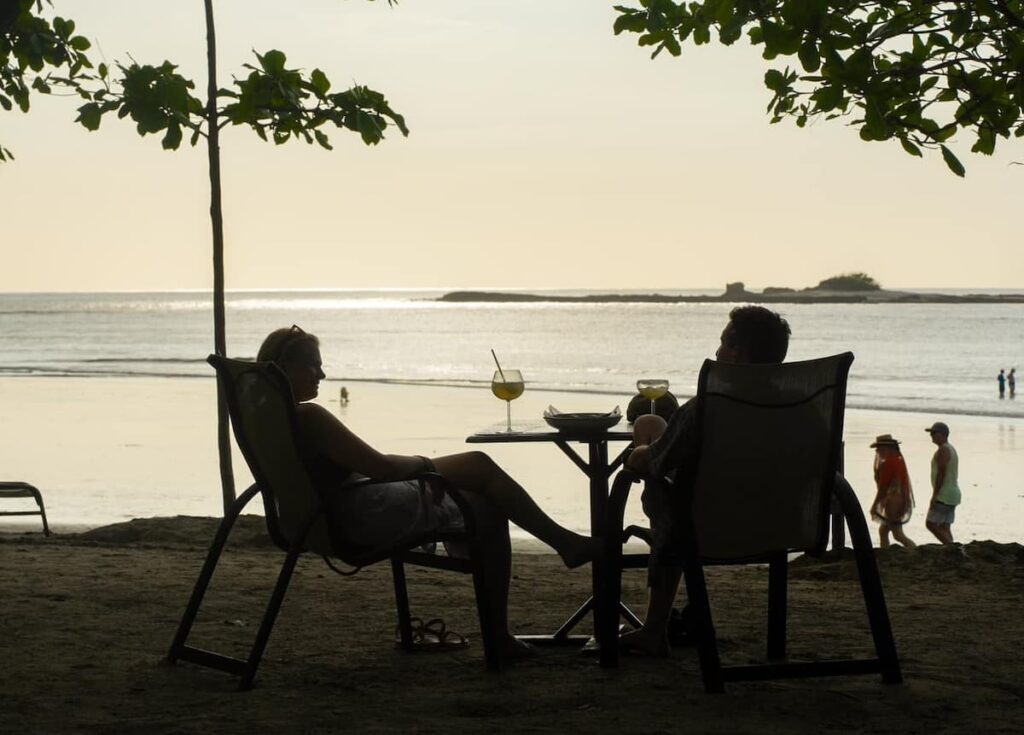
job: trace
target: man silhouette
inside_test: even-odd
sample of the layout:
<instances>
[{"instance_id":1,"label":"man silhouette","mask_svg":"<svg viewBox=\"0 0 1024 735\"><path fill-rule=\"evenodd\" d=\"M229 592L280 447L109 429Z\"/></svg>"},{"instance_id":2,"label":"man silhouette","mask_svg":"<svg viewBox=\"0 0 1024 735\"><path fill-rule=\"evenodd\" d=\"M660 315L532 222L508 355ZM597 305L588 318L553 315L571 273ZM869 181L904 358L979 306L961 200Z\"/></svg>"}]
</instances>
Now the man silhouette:
<instances>
[{"instance_id":1,"label":"man silhouette","mask_svg":"<svg viewBox=\"0 0 1024 735\"><path fill-rule=\"evenodd\" d=\"M680 567L661 558L661 549L671 536L673 509L664 484L649 481L645 486L642 498L644 511L650 520L653 539L648 575L649 594L647 615L642 628L623 635L619 641L624 649L633 649L653 656L667 656L669 651L668 626L681 575ZM674 476L676 493L686 491L678 485L692 475L699 448L697 430L697 399L693 398L678 409L667 423L656 415L639 416L634 425L634 449L627 460L627 466L640 473L654 477ZM722 362L769 364L782 363L788 350L790 331L788 323L779 314L759 306L744 306L733 309L722 333L716 359Z\"/></svg>"},{"instance_id":2,"label":"man silhouette","mask_svg":"<svg viewBox=\"0 0 1024 735\"><path fill-rule=\"evenodd\" d=\"M944 544L954 543L951 527L955 519L955 507L961 503L961 490L958 484L958 456L956 450L948 441L949 428L944 422L936 422L925 430L930 434L932 442L938 446L931 462L931 474L932 494L931 501L926 518L926 528Z\"/></svg>"}]
</instances>

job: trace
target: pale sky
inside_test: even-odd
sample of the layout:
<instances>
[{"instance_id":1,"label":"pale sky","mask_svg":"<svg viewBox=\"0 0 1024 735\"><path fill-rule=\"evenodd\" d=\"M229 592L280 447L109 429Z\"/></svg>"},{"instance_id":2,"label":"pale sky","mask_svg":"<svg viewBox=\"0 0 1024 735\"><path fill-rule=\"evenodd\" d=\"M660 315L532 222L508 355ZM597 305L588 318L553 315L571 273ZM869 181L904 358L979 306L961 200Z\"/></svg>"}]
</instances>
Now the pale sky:
<instances>
[{"instance_id":1,"label":"pale sky","mask_svg":"<svg viewBox=\"0 0 1024 735\"><path fill-rule=\"evenodd\" d=\"M258 51L280 48L292 67L322 68L339 90L360 82L383 92L412 128L368 149L352 132L332 132L333 153L298 142L275 148L241 127L222 135L228 288L472 287L697 289L742 280L750 287L810 285L839 272L866 271L891 288L1024 287L1020 209L1024 178L1024 142L1000 140L995 157L971 155L969 138L953 142L969 172L963 181L949 173L939 155L912 159L894 143L865 143L839 120L799 130L791 122L769 125L762 77L768 65L744 39L732 48L685 46L682 58L651 57L631 36L613 36L614 0L409 0L396 7L357 0L220 0L216 3L221 87ZM0 166L3 262L0 291L207 289L211 283L206 147L164 152L157 137L139 138L130 123L111 117L93 134L74 124L76 100L35 98L30 114L0 113L0 142L18 158ZM108 61L174 62L206 92L202 1L56 0L56 12L72 17Z\"/></svg>"}]
</instances>

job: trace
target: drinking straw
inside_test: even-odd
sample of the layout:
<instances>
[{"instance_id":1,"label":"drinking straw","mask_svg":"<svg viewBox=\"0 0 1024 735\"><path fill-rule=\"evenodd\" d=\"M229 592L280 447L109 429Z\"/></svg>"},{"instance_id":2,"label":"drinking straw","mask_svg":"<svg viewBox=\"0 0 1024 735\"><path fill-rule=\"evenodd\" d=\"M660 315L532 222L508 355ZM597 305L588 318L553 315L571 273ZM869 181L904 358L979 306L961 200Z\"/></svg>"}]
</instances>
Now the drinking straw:
<instances>
[{"instance_id":1,"label":"drinking straw","mask_svg":"<svg viewBox=\"0 0 1024 735\"><path fill-rule=\"evenodd\" d=\"M498 370L503 382L507 382L495 352L491 347L491 353L497 366Z\"/></svg>"}]
</instances>

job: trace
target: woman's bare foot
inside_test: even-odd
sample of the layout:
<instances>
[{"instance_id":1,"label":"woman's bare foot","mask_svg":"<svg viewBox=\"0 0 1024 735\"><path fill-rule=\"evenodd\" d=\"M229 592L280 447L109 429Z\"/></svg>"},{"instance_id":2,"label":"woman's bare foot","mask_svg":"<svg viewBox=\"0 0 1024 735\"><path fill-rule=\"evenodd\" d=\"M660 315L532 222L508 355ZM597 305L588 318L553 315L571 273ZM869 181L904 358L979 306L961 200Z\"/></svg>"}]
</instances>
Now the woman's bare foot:
<instances>
[{"instance_id":1,"label":"woman's bare foot","mask_svg":"<svg viewBox=\"0 0 1024 735\"><path fill-rule=\"evenodd\" d=\"M599 555L603 543L601 539L573 534L574 539L559 552L560 556L567 568L573 569L592 561Z\"/></svg>"},{"instance_id":2,"label":"woman's bare foot","mask_svg":"<svg viewBox=\"0 0 1024 735\"><path fill-rule=\"evenodd\" d=\"M639 629L622 634L619 638L619 647L621 652L633 652L652 657L663 658L669 656L670 648L666 634L653 632L642 627Z\"/></svg>"}]
</instances>

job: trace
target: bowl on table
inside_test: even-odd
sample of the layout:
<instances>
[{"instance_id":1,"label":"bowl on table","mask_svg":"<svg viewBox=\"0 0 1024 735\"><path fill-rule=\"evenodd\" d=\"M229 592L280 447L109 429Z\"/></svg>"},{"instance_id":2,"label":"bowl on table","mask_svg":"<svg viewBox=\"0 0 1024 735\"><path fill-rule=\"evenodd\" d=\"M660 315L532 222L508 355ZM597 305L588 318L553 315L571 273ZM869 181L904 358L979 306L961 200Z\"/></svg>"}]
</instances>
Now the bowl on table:
<instances>
[{"instance_id":1,"label":"bowl on table","mask_svg":"<svg viewBox=\"0 0 1024 735\"><path fill-rule=\"evenodd\" d=\"M562 412L550 405L543 413L543 417L546 423L560 432L571 433L594 433L604 431L619 423L622 417L619 407L615 407L611 412Z\"/></svg>"}]
</instances>

